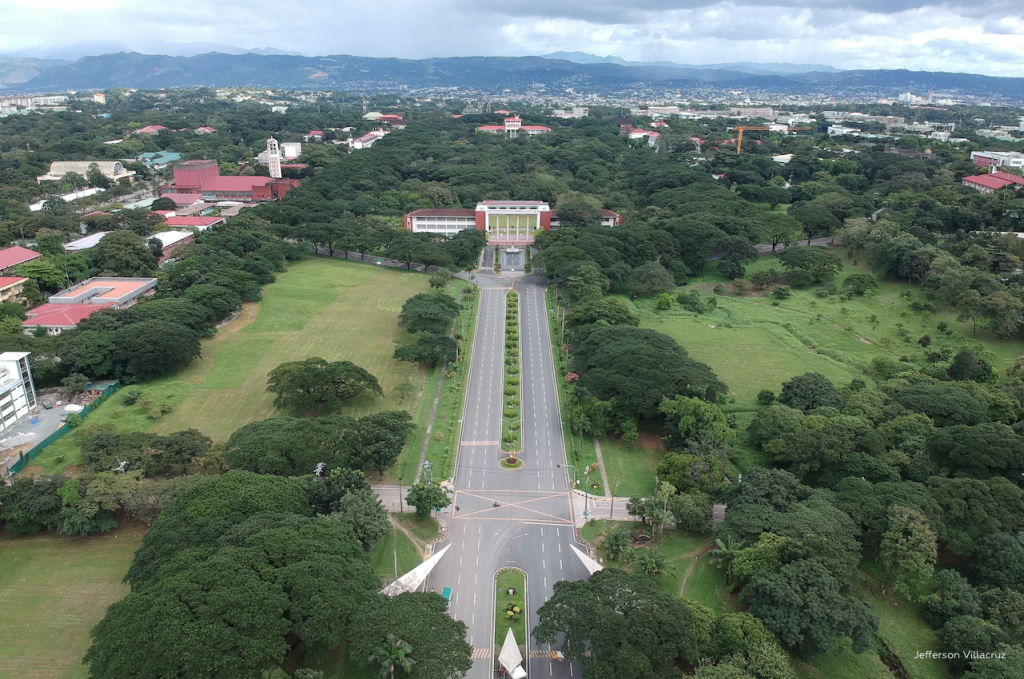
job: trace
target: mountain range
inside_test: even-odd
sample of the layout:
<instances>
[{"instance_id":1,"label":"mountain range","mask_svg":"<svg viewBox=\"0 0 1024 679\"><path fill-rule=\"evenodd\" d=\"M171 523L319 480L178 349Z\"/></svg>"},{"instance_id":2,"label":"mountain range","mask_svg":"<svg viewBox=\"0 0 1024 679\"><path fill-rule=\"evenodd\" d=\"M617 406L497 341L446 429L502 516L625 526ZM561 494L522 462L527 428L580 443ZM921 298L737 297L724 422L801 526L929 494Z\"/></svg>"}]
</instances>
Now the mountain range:
<instances>
[{"instance_id":1,"label":"mountain range","mask_svg":"<svg viewBox=\"0 0 1024 679\"><path fill-rule=\"evenodd\" d=\"M866 98L895 95L907 91L921 93L932 90L957 96L972 96L1010 103L1024 101L1024 78L1001 78L969 74L896 70L842 70L816 65L739 63L690 66L668 62L614 63L608 58L574 53L566 56L601 60L583 64L566 58L530 57L469 57L421 59L374 58L343 55L312 57L247 52L242 54L206 53L189 57L122 53L84 57L72 62L55 60L0 59L0 93L93 90L121 87L148 88L258 86L286 89L335 90L369 93L448 88L451 94L523 94L533 92L560 95L567 90L640 97L645 92L728 90L744 89L770 93Z\"/></svg>"},{"instance_id":2,"label":"mountain range","mask_svg":"<svg viewBox=\"0 0 1024 679\"><path fill-rule=\"evenodd\" d=\"M667 61L642 62L628 61L619 57L610 55L602 57L582 52L557 52L541 56L543 58L565 60L581 64L610 63L626 66L663 66L672 68L724 70L759 75L788 75L812 72L825 72L836 73L841 71L829 65L815 64L796 64L785 62L759 63L743 62L697 65L690 65Z\"/></svg>"}]
</instances>

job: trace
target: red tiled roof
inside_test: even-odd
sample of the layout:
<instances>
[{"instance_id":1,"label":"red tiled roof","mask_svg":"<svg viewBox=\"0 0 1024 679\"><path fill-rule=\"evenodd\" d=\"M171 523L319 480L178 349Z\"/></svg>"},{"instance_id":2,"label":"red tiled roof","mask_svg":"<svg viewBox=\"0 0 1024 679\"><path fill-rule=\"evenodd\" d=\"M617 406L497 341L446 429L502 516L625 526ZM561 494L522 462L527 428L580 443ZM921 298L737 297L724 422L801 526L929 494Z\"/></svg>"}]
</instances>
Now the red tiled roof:
<instances>
[{"instance_id":1,"label":"red tiled roof","mask_svg":"<svg viewBox=\"0 0 1024 679\"><path fill-rule=\"evenodd\" d=\"M153 133L168 129L161 125L149 125L151 126L142 127L135 131L135 133Z\"/></svg>"},{"instance_id":2,"label":"red tiled roof","mask_svg":"<svg viewBox=\"0 0 1024 679\"><path fill-rule=\"evenodd\" d=\"M510 113L509 111L505 110L498 110L494 111L494 114L502 114L506 115Z\"/></svg>"},{"instance_id":3,"label":"red tiled roof","mask_svg":"<svg viewBox=\"0 0 1024 679\"><path fill-rule=\"evenodd\" d=\"M311 136L316 135L323 136L323 132L319 130L312 130L305 136ZM384 117L388 117L386 116L381 116Z\"/></svg>"},{"instance_id":4,"label":"red tiled roof","mask_svg":"<svg viewBox=\"0 0 1024 679\"><path fill-rule=\"evenodd\" d=\"M411 216L425 216L438 217L442 216L449 217L474 217L476 212L474 209L418 209L408 214Z\"/></svg>"},{"instance_id":5,"label":"red tiled roof","mask_svg":"<svg viewBox=\"0 0 1024 679\"><path fill-rule=\"evenodd\" d=\"M499 130L504 131L505 127L502 125L484 125L476 127L477 131L486 130Z\"/></svg>"},{"instance_id":6,"label":"red tiled roof","mask_svg":"<svg viewBox=\"0 0 1024 679\"><path fill-rule=\"evenodd\" d=\"M74 327L81 321L101 309L112 306L113 302L99 304L55 304L47 303L26 312L28 317L21 325L25 328L33 328L37 325L48 326Z\"/></svg>"},{"instance_id":7,"label":"red tiled roof","mask_svg":"<svg viewBox=\"0 0 1024 679\"><path fill-rule=\"evenodd\" d=\"M16 265L38 258L40 253L18 246L13 246L0 251L0 271Z\"/></svg>"},{"instance_id":8,"label":"red tiled roof","mask_svg":"<svg viewBox=\"0 0 1024 679\"><path fill-rule=\"evenodd\" d=\"M989 175L979 175L977 176L964 177L963 182L978 185L993 189L1000 189L1010 185L1011 182Z\"/></svg>"},{"instance_id":9,"label":"red tiled roof","mask_svg":"<svg viewBox=\"0 0 1024 679\"><path fill-rule=\"evenodd\" d=\"M27 280L23 277L11 276L0 276L0 289L3 289L7 287L15 284L21 281Z\"/></svg>"},{"instance_id":10,"label":"red tiled roof","mask_svg":"<svg viewBox=\"0 0 1024 679\"><path fill-rule=\"evenodd\" d=\"M222 217L197 217L178 216L166 218L165 225L175 227L206 226L210 226L222 223L226 220Z\"/></svg>"},{"instance_id":11,"label":"red tiled roof","mask_svg":"<svg viewBox=\"0 0 1024 679\"><path fill-rule=\"evenodd\" d=\"M551 131L552 128L546 126L536 125L524 125L520 127L523 130L538 130Z\"/></svg>"},{"instance_id":12,"label":"red tiled roof","mask_svg":"<svg viewBox=\"0 0 1024 679\"><path fill-rule=\"evenodd\" d=\"M1001 171L997 171L989 175L995 178L1021 186L1024 186L1024 178Z\"/></svg>"}]
</instances>

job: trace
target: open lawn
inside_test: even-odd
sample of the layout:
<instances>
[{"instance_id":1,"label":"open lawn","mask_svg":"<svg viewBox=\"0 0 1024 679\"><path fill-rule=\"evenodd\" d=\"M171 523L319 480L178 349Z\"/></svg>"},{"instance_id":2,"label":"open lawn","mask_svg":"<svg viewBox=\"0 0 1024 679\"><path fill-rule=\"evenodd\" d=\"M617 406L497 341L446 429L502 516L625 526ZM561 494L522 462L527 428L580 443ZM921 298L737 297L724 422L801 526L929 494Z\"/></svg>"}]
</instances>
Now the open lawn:
<instances>
[{"instance_id":1,"label":"open lawn","mask_svg":"<svg viewBox=\"0 0 1024 679\"><path fill-rule=\"evenodd\" d=\"M376 375L384 392L382 397L360 397L346 404L342 413L357 416L378 411L403 408L413 413L419 428L408 440L402 459L386 474L385 482L411 481L418 462L440 369L426 370L392 359L396 342L410 338L396 323L404 300L429 288L427 275L322 257L315 257L295 263L264 291L263 302L246 305L240 316L202 343L202 358L178 374L133 387L142 390L150 405L126 406L123 402L125 388L86 419L87 424L113 423L119 430L167 433L189 428L198 429L217 441L225 441L234 431L248 422L288 414L273 408L273 395L266 391L266 375L280 363L317 356L329 361L349 360ZM69 435L48 448L34 462L50 474L82 462L80 448ZM416 387L404 400L394 388L406 380ZM149 409L166 402L171 411L154 418ZM448 291L457 294L454 284Z\"/></svg>"},{"instance_id":2,"label":"open lawn","mask_svg":"<svg viewBox=\"0 0 1024 679\"><path fill-rule=\"evenodd\" d=\"M266 289L257 315L248 324L223 333L203 344L203 356L176 377L196 387L173 412L163 417L152 429L162 434L194 426L218 441L227 439L234 430L251 421L284 414L274 409L272 394L266 391L266 375L280 363L318 356L328 361L348 360L376 375L385 394L381 397L362 396L346 404L342 413L356 416L384 410L415 407L409 396L402 402L394 389L407 376L420 386L424 374L409 371L392 358L395 342L407 336L396 324L403 302L413 295L428 290L428 276L314 256L293 265Z\"/></svg>"},{"instance_id":3,"label":"open lawn","mask_svg":"<svg viewBox=\"0 0 1024 679\"><path fill-rule=\"evenodd\" d=\"M869 650L861 654L855 654L851 649L851 641L841 636L832 652L819 656L809 663L801 661L794 655L793 664L799 679L891 679L893 675L883 663L875 652Z\"/></svg>"},{"instance_id":4,"label":"open lawn","mask_svg":"<svg viewBox=\"0 0 1024 679\"><path fill-rule=\"evenodd\" d=\"M397 557L397 572L400 577L421 563L420 553L410 538L393 526L391 533L374 546L370 553L371 562L375 572L380 576L390 576L395 579L396 561Z\"/></svg>"},{"instance_id":5,"label":"open lawn","mask_svg":"<svg viewBox=\"0 0 1024 679\"><path fill-rule=\"evenodd\" d=\"M121 583L136 550L140 547L145 528L135 524L117 527L112 533L81 538L62 538L51 532L14 538L5 532L0 537L0 679L67 679L87 676L87 667L80 663L89 643L89 631L103 616L108 605L123 597L130 588Z\"/></svg>"},{"instance_id":6,"label":"open lawn","mask_svg":"<svg viewBox=\"0 0 1024 679\"><path fill-rule=\"evenodd\" d=\"M694 359L707 363L730 388L730 401L722 409L737 417L739 440L734 450L730 472L732 476L752 466L765 466L764 456L746 441L745 428L762 405L755 398L763 388L779 393L783 382L806 372L819 372L841 387L856 378L872 382L871 361L878 356L896 360L903 356L920 365L925 363L925 352L915 341L927 333L933 340L929 353L947 345L955 350L964 345L979 349L1000 374L1023 352L1017 339L1000 339L980 327L975 338L971 323L956 321L956 314L942 306L932 313L911 311L910 302L925 299L918 285L881 279L877 292L843 301L837 294L823 299L815 294L819 285L793 291L792 297L775 305L769 291L751 291L741 298L732 293L730 284L711 263L680 292L694 288L718 301L718 308L698 315L677 305L668 310L657 310L655 297L643 297L632 301L626 296L615 296L641 318L641 327L657 330L676 339ZM639 452L639 443L631 447L611 438L601 443L611 485L619 484L619 495L629 494L621 489L637 487L649 496L653 488L653 479L644 483L639 480L657 461L625 453ZM845 265L834 283L842 290L842 283L849 274L870 271L864 264L854 265L840 249ZM768 253L747 268L747 275L771 268L783 271L776 258ZM730 292L713 296L712 288L722 282ZM946 322L950 328L945 335L936 329L939 322Z\"/></svg>"},{"instance_id":7,"label":"open lawn","mask_svg":"<svg viewBox=\"0 0 1024 679\"><path fill-rule=\"evenodd\" d=\"M948 665L944 660L915 659L916 653L930 651L939 652L941 648L936 632L923 620L920 604L906 601L890 592L881 595L881 583L885 575L884 564L869 556L860 563L860 571L868 577L867 582L857 588L857 594L863 599L873 603L880 620L879 635L886 639L896 656L902 661L910 679L949 679L952 675Z\"/></svg>"}]
</instances>

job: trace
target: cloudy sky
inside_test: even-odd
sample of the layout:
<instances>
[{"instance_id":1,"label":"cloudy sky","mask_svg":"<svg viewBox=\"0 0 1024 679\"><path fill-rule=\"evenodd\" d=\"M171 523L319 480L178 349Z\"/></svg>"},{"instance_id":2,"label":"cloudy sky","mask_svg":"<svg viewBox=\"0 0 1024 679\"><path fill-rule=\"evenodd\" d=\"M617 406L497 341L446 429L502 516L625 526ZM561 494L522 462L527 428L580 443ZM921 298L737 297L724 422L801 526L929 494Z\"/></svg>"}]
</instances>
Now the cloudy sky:
<instances>
[{"instance_id":1,"label":"cloudy sky","mask_svg":"<svg viewBox=\"0 0 1024 679\"><path fill-rule=\"evenodd\" d=\"M1010 76L1024 76L1024 0L951 1L921 0L818 0L812 8L792 0L650 0L644 3L603 0L393 0L386 2L303 0L179 0L173 3L115 0L0 0L0 55L45 53L69 56L128 48L147 53L196 53L196 43L275 48L311 55L340 54L407 57L539 55L561 50L615 56L638 61L661 60L695 64L737 61L819 63L842 68L898 68L968 72Z\"/></svg>"}]
</instances>

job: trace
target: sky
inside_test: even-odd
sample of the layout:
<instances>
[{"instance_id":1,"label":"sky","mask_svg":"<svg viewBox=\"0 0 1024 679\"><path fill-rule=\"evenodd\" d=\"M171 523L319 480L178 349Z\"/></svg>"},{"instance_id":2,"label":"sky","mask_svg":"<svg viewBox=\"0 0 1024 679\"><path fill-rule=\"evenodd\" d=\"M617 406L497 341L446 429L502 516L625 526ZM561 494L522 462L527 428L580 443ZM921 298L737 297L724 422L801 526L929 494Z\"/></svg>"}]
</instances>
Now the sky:
<instances>
[{"instance_id":1,"label":"sky","mask_svg":"<svg viewBox=\"0 0 1024 679\"><path fill-rule=\"evenodd\" d=\"M875 68L966 72L1008 76L1024 76L1024 0L949 0L818 0L811 8L793 0L650 0L644 3L616 0L393 0L373 3L349 0L178 0L172 4L117 0L0 0L0 55L56 55L70 57L128 49L148 53L192 55L216 46L267 47L309 55L346 54L377 57L519 56L571 51L618 56L628 60L699 64L741 61L827 64L842 69Z\"/></svg>"}]
</instances>

